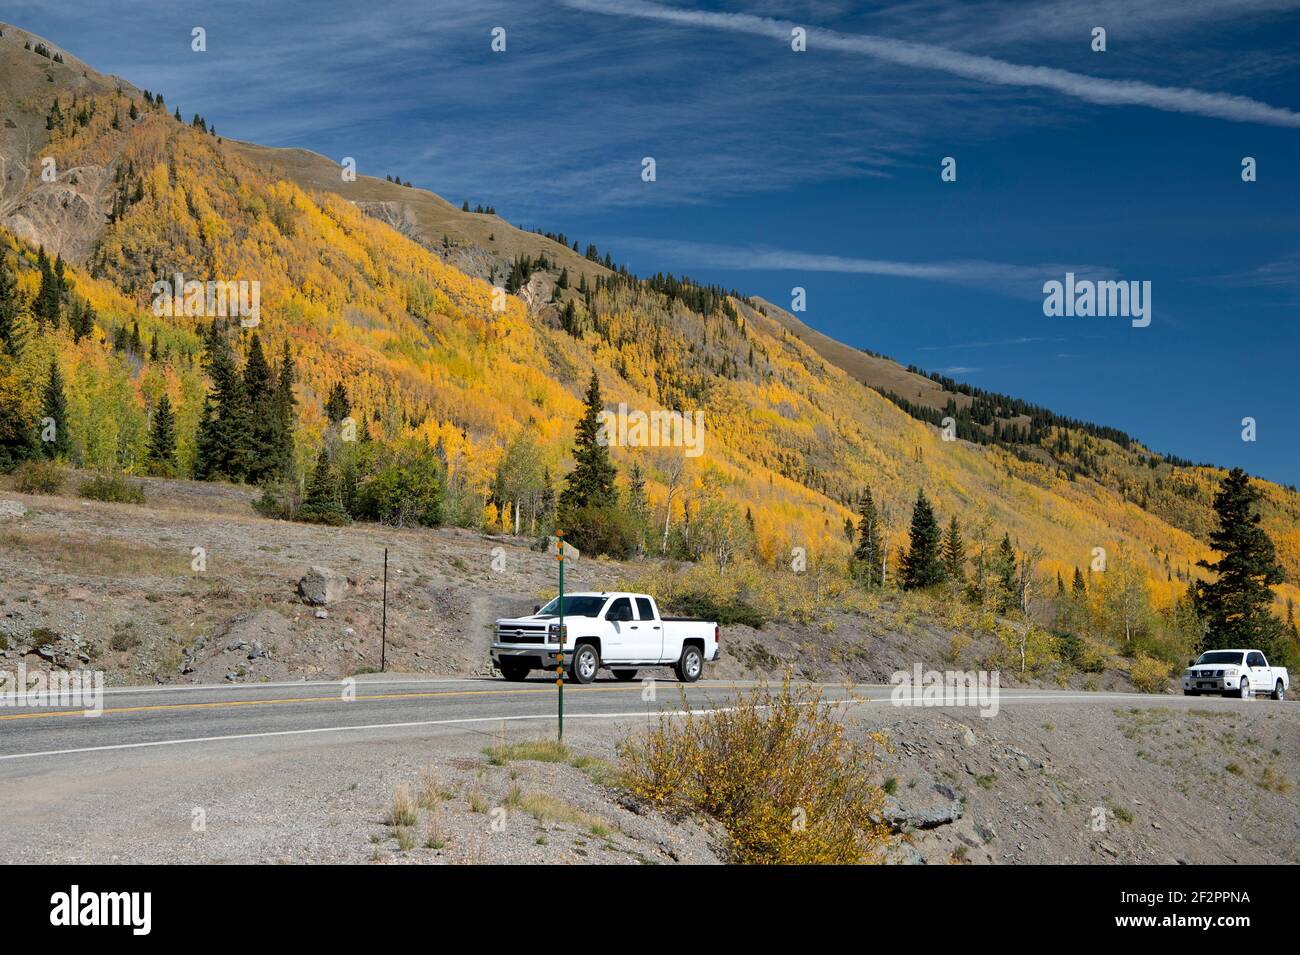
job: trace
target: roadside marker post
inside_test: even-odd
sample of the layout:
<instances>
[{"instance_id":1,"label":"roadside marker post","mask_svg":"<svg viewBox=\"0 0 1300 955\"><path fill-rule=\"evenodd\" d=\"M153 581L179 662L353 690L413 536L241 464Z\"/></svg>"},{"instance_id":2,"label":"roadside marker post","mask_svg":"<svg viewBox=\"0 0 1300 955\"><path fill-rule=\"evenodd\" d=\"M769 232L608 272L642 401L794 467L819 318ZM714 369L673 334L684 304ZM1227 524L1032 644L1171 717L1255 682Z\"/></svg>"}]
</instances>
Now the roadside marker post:
<instances>
[{"instance_id":1,"label":"roadside marker post","mask_svg":"<svg viewBox=\"0 0 1300 955\"><path fill-rule=\"evenodd\" d=\"M381 672L385 671L386 667L386 623L388 560L388 549L384 548L383 578L382 618L381 631Z\"/></svg>"},{"instance_id":2,"label":"roadside marker post","mask_svg":"<svg viewBox=\"0 0 1300 955\"><path fill-rule=\"evenodd\" d=\"M557 545L557 559L559 566L559 586L558 607L559 629L558 637L559 641L559 651L557 655L557 698L558 732L557 739L562 741L563 735L563 699L564 677L564 646L566 634L564 620L564 548L563 531L556 529Z\"/></svg>"}]
</instances>

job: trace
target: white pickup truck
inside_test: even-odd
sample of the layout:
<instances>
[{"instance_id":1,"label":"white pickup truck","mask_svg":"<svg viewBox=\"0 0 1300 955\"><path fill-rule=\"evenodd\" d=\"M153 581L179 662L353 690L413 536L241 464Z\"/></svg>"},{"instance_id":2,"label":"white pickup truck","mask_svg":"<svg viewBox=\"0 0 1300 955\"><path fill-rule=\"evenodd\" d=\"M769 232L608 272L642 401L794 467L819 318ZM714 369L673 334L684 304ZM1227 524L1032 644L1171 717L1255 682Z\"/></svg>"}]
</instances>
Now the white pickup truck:
<instances>
[{"instance_id":1,"label":"white pickup truck","mask_svg":"<svg viewBox=\"0 0 1300 955\"><path fill-rule=\"evenodd\" d=\"M1218 694L1248 699L1259 693L1266 693L1276 700L1283 700L1289 685L1289 674L1285 667L1270 667L1264 654L1257 650L1224 649L1207 651L1194 661L1190 661L1182 679L1184 695Z\"/></svg>"},{"instance_id":2,"label":"white pickup truck","mask_svg":"<svg viewBox=\"0 0 1300 955\"><path fill-rule=\"evenodd\" d=\"M610 668L617 680L634 680L639 667L672 666L681 682L695 682L701 675L704 663L714 661L720 656L719 627L714 621L661 617L656 602L649 595L623 592L595 593L570 593L563 596L564 633L560 631L558 597L524 618L497 619L491 658L506 680L523 681L533 669L556 669L558 652L565 653L565 675L579 683L590 683L602 667Z\"/></svg>"}]
</instances>

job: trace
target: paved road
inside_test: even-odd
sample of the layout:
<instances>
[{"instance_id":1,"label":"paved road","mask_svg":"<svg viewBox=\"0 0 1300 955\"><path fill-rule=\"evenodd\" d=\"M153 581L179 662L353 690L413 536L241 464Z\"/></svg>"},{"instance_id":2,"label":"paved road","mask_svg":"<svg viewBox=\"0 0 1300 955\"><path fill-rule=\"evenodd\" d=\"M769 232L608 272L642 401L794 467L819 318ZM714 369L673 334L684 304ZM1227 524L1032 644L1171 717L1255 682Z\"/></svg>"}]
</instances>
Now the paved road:
<instances>
[{"instance_id":1,"label":"paved road","mask_svg":"<svg viewBox=\"0 0 1300 955\"><path fill-rule=\"evenodd\" d=\"M497 679L446 679L407 677L368 677L346 682L111 688L104 691L103 713L91 718L78 709L0 707L0 778L22 777L34 762L74 761L86 755L174 746L193 750L218 745L224 750L257 740L303 742L295 737L321 736L361 743L417 732L514 724L554 725L557 689L549 679L510 684ZM690 686L661 680L654 685L654 700L647 700L643 683L600 680L589 686L565 686L565 713L567 721L602 720L635 721L682 709L683 695L692 710L726 705L739 690L735 682L703 681ZM1056 706L1272 705L1294 708L1298 703L1247 702L1175 696L1018 689L1001 691L998 706L1034 703ZM861 705L889 705L890 686L855 686L850 692ZM826 699L844 699L844 687L824 686Z\"/></svg>"}]
</instances>

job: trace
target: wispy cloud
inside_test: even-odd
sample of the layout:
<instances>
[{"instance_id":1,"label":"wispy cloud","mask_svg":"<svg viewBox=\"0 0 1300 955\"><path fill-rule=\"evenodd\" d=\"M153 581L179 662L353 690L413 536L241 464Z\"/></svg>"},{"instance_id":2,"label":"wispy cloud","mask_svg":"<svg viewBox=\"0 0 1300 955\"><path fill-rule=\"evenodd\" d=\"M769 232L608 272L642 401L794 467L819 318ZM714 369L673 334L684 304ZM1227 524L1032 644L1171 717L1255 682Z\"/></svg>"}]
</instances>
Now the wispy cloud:
<instances>
[{"instance_id":1,"label":"wispy cloud","mask_svg":"<svg viewBox=\"0 0 1300 955\"><path fill-rule=\"evenodd\" d=\"M1205 92L1189 88L1160 86L1144 82L1103 78L1050 67L1025 65L928 44L908 42L870 34L849 34L783 20L740 13L688 10L640 0L562 0L569 7L589 12L740 32L788 42L793 29L801 25L807 30L808 50L825 49L858 54L902 66L942 72L983 83L1044 89L1101 105L1133 105L1235 121L1300 128L1300 113L1237 95Z\"/></svg>"},{"instance_id":2,"label":"wispy cloud","mask_svg":"<svg viewBox=\"0 0 1300 955\"><path fill-rule=\"evenodd\" d=\"M657 261L680 263L683 267L741 271L780 271L846 273L931 281L985 289L1018 298L1041 298L1043 282L1050 278L1059 278L1067 271L1093 279L1112 277L1116 273L1111 268L1089 265L1034 264L1025 265L983 260L958 260L927 262L913 262L812 253L750 246L736 246L634 237L609 239L606 243L620 250L632 249L653 255Z\"/></svg>"}]
</instances>

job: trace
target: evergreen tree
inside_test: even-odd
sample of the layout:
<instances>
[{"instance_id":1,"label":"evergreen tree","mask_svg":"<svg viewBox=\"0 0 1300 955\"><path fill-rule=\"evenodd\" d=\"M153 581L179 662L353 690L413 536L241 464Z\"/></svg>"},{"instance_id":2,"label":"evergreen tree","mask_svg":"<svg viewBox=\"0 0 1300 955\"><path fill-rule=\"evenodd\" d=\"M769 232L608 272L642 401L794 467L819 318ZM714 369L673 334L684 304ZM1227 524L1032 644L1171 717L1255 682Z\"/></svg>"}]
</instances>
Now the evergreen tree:
<instances>
[{"instance_id":1,"label":"evergreen tree","mask_svg":"<svg viewBox=\"0 0 1300 955\"><path fill-rule=\"evenodd\" d=\"M335 476L328 453L323 449L320 453L308 487L300 514L307 521L335 526L347 523L348 517L341 500L339 484Z\"/></svg>"},{"instance_id":2,"label":"evergreen tree","mask_svg":"<svg viewBox=\"0 0 1300 955\"><path fill-rule=\"evenodd\" d=\"M943 565L940 561L940 546L941 532L932 508L923 491L919 490L913 512L910 530L910 547L903 560L902 573L902 585L904 589L915 589L927 587L942 582L944 575Z\"/></svg>"},{"instance_id":3,"label":"evergreen tree","mask_svg":"<svg viewBox=\"0 0 1300 955\"><path fill-rule=\"evenodd\" d=\"M1283 581L1283 573L1277 561L1273 542L1259 525L1261 518L1256 505L1261 496L1242 469L1236 467L1222 480L1213 503L1218 525L1210 536L1211 547L1222 556L1216 562L1198 561L1198 565L1217 574L1216 581L1197 583L1195 608L1206 624L1205 649L1232 647L1260 648L1267 652L1274 649L1281 627L1270 611L1273 594L1270 587Z\"/></svg>"},{"instance_id":4,"label":"evergreen tree","mask_svg":"<svg viewBox=\"0 0 1300 955\"><path fill-rule=\"evenodd\" d=\"M265 357L258 334L254 333L251 338L248 356L243 373L243 388L249 413L248 444L249 449L247 478L250 482L260 484L279 476L277 456L279 423L275 405L275 376Z\"/></svg>"},{"instance_id":5,"label":"evergreen tree","mask_svg":"<svg viewBox=\"0 0 1300 955\"><path fill-rule=\"evenodd\" d=\"M147 462L150 473L168 477L174 476L177 472L175 418L169 397L163 394L154 413L151 425L147 453Z\"/></svg>"},{"instance_id":6,"label":"evergreen tree","mask_svg":"<svg viewBox=\"0 0 1300 955\"><path fill-rule=\"evenodd\" d=\"M9 256L0 249L0 354L17 355L20 344L17 339L17 322L21 308L16 279L9 263Z\"/></svg>"},{"instance_id":7,"label":"evergreen tree","mask_svg":"<svg viewBox=\"0 0 1300 955\"><path fill-rule=\"evenodd\" d=\"M42 451L47 458L67 458L71 450L71 443L68 425L67 404L62 378L56 360L52 359L43 398L40 427Z\"/></svg>"},{"instance_id":8,"label":"evergreen tree","mask_svg":"<svg viewBox=\"0 0 1300 955\"><path fill-rule=\"evenodd\" d=\"M618 503L615 485L616 469L610 459L608 447L597 438L600 427L599 416L603 408L598 376L593 369L586 396L583 416L578 423L573 454L576 467L568 474L566 486L560 497L561 508L574 510L589 507L614 507Z\"/></svg>"},{"instance_id":9,"label":"evergreen tree","mask_svg":"<svg viewBox=\"0 0 1300 955\"><path fill-rule=\"evenodd\" d=\"M47 321L54 329L59 326L61 293L60 280L42 246L38 250L38 268L41 274L40 286L33 307L33 312L39 326L43 328Z\"/></svg>"},{"instance_id":10,"label":"evergreen tree","mask_svg":"<svg viewBox=\"0 0 1300 955\"><path fill-rule=\"evenodd\" d=\"M857 531L857 544L853 555L859 577L867 587L879 586L881 579L881 570L882 542L878 515L869 486L862 494L858 503L859 521Z\"/></svg>"},{"instance_id":11,"label":"evergreen tree","mask_svg":"<svg viewBox=\"0 0 1300 955\"><path fill-rule=\"evenodd\" d=\"M1017 605L1017 584L1016 580L1018 564L1016 551L1009 538L1009 534L1005 533L992 560L990 568L994 577L997 588L997 605L1000 610L1008 610Z\"/></svg>"},{"instance_id":12,"label":"evergreen tree","mask_svg":"<svg viewBox=\"0 0 1300 955\"><path fill-rule=\"evenodd\" d=\"M296 379L296 372L288 341L284 343L279 373L276 378L272 412L275 420L273 457L274 461L274 475L286 480L292 480L296 475L295 430L296 416L296 401L293 391L293 386ZM369 440L369 427L364 432L363 440Z\"/></svg>"},{"instance_id":13,"label":"evergreen tree","mask_svg":"<svg viewBox=\"0 0 1300 955\"><path fill-rule=\"evenodd\" d=\"M331 424L338 424L351 413L351 403L345 385L340 381L333 386L325 405L327 418Z\"/></svg>"},{"instance_id":14,"label":"evergreen tree","mask_svg":"<svg viewBox=\"0 0 1300 955\"><path fill-rule=\"evenodd\" d=\"M219 478L216 424L216 415L210 390L205 396L202 411L195 438L195 460L192 474L196 480L210 481Z\"/></svg>"},{"instance_id":15,"label":"evergreen tree","mask_svg":"<svg viewBox=\"0 0 1300 955\"><path fill-rule=\"evenodd\" d=\"M244 382L229 344L214 323L207 338L205 357L206 370L212 382L195 442L200 450L195 476L207 480L221 478L237 482L245 480L249 474L250 454L250 417Z\"/></svg>"},{"instance_id":16,"label":"evergreen tree","mask_svg":"<svg viewBox=\"0 0 1300 955\"><path fill-rule=\"evenodd\" d=\"M1087 591L1085 579L1079 567L1075 567L1071 591L1072 598L1078 599L1086 596Z\"/></svg>"},{"instance_id":17,"label":"evergreen tree","mask_svg":"<svg viewBox=\"0 0 1300 955\"><path fill-rule=\"evenodd\" d=\"M942 544L942 557L946 579L961 585L965 580L966 546L961 534L959 521L956 515L952 515L944 536Z\"/></svg>"},{"instance_id":18,"label":"evergreen tree","mask_svg":"<svg viewBox=\"0 0 1300 955\"><path fill-rule=\"evenodd\" d=\"M0 473L7 473L23 461L40 454L36 433L26 410L26 391L16 372L15 364L10 356L0 350Z\"/></svg>"}]
</instances>

